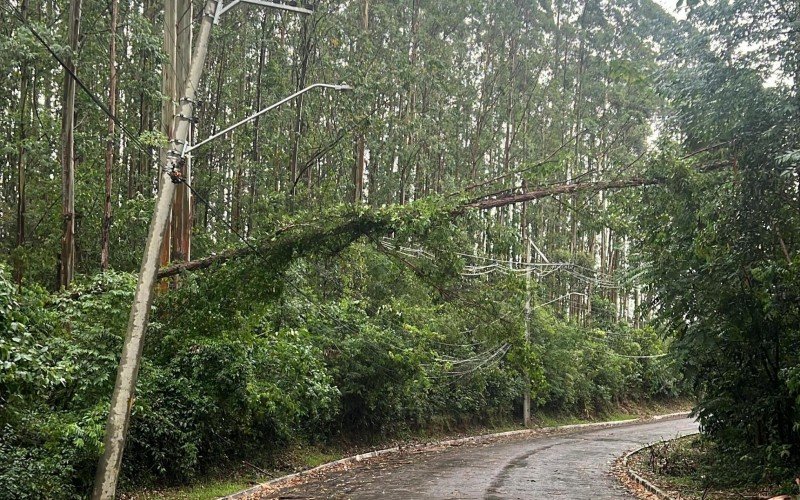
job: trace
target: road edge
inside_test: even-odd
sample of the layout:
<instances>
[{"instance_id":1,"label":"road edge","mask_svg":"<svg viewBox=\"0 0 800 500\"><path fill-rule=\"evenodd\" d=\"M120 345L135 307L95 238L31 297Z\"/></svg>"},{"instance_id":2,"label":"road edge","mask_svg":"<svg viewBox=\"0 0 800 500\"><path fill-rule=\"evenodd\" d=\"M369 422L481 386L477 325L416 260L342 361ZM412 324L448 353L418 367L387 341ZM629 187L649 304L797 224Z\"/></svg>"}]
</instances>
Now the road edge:
<instances>
[{"instance_id":1,"label":"road edge","mask_svg":"<svg viewBox=\"0 0 800 500\"><path fill-rule=\"evenodd\" d=\"M641 486L648 492L654 495L660 500L675 500L669 494L651 482L640 475L628 465L628 461L631 456L657 445L671 441L677 438L662 440L647 444L631 451L625 454L622 459L622 464L626 475L632 480ZM700 432L694 432L680 436L680 438L698 434Z\"/></svg>"},{"instance_id":2,"label":"road edge","mask_svg":"<svg viewBox=\"0 0 800 500\"><path fill-rule=\"evenodd\" d=\"M269 488L275 488L283 484L304 476L322 472L339 466L357 463L380 456L411 451L423 451L443 447L453 447L471 443L479 443L495 439L528 435L536 436L565 431L580 431L590 429L607 428L663 420L682 418L688 416L689 412L678 412L648 417L613 421L573 424L500 432L413 445L402 445L346 457L305 470L279 477L232 494L218 498L218 500L236 500L243 499Z\"/></svg>"}]
</instances>

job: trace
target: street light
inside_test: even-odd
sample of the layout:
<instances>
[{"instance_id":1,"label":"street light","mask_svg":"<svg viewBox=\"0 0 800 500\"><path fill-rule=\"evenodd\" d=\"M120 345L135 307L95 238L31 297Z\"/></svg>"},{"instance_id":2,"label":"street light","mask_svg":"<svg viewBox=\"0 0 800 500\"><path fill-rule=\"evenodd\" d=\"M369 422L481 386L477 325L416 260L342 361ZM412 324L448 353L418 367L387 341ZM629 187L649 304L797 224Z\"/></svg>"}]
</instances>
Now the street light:
<instances>
[{"instance_id":1,"label":"street light","mask_svg":"<svg viewBox=\"0 0 800 500\"><path fill-rule=\"evenodd\" d=\"M250 121L290 101L304 93L315 88L330 88L339 91L350 91L354 89L346 84L329 84L317 83L309 86L261 110L215 134L198 143L191 146L185 144L180 156L183 157L199 147L208 143L215 139L225 135L229 132Z\"/></svg>"},{"instance_id":2,"label":"street light","mask_svg":"<svg viewBox=\"0 0 800 500\"><path fill-rule=\"evenodd\" d=\"M247 3L276 9L285 10L308 15L313 14L313 5L306 7L298 6L298 1L290 1L284 2L281 0L231 0L225 3L222 1L218 1L213 23L218 24L221 16L223 14L240 3Z\"/></svg>"}]
</instances>

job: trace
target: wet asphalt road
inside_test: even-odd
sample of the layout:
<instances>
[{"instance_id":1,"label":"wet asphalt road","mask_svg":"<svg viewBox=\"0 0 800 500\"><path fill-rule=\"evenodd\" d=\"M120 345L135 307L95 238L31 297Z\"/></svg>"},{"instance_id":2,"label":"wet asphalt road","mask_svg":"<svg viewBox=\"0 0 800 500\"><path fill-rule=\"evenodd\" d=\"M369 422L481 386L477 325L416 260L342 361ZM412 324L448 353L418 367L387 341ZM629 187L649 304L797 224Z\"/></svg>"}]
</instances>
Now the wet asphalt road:
<instances>
[{"instance_id":1,"label":"wet asphalt road","mask_svg":"<svg viewBox=\"0 0 800 500\"><path fill-rule=\"evenodd\" d=\"M559 435L505 439L490 443L474 444L434 451L395 455L342 471L328 472L301 485L272 492L261 498L310 499L334 498L343 499L525 499L563 498L582 499L609 499L632 498L610 473L613 462L627 451L648 443L697 431L697 423L683 418Z\"/></svg>"}]
</instances>

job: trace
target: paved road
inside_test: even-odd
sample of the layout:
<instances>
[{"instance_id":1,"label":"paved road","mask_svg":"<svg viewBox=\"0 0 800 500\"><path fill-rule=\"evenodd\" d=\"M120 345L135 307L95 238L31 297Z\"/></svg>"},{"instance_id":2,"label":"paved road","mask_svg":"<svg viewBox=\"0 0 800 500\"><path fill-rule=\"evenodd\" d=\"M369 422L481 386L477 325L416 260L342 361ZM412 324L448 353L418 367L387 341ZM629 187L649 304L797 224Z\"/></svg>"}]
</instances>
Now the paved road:
<instances>
[{"instance_id":1,"label":"paved road","mask_svg":"<svg viewBox=\"0 0 800 500\"><path fill-rule=\"evenodd\" d=\"M393 456L349 470L327 473L302 485L273 492L261 498L310 498L395 499L542 499L546 498L607 499L632 498L609 472L613 461L627 451L643 444L692 432L697 429L697 424L688 419L676 419L568 434L500 440L496 442L464 446L437 451Z\"/></svg>"}]
</instances>

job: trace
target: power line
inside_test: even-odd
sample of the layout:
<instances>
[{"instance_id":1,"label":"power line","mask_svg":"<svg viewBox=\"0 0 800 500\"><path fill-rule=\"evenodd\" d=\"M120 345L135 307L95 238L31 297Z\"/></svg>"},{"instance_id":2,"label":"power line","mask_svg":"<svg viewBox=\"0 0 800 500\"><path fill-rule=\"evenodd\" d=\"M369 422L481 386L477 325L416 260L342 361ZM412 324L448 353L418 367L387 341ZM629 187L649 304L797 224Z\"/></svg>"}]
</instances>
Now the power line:
<instances>
[{"instance_id":1,"label":"power line","mask_svg":"<svg viewBox=\"0 0 800 500\"><path fill-rule=\"evenodd\" d=\"M511 344L503 343L495 350L490 349L474 357L464 361L481 361L467 370L445 372L444 375L457 376L456 381L479 370L488 368L499 362L511 348ZM268 259L263 255L258 247L254 245L237 230L201 195L187 182L181 178L180 182L186 185L191 192L195 196L210 209L215 216L252 251L254 255L266 263L269 263ZM359 334L360 330L330 314L317 304L309 294L287 279L285 283L297 293L303 297L310 306L317 310L320 315L353 334ZM382 353L386 352L385 348L362 336L360 340L375 352ZM452 360L446 360L436 357L435 361L446 361L452 363ZM335 342L330 342L339 350L340 346ZM496 321L503 318L495 318Z\"/></svg>"},{"instance_id":2,"label":"power line","mask_svg":"<svg viewBox=\"0 0 800 500\"><path fill-rule=\"evenodd\" d=\"M60 65L96 105L114 122L128 139L139 149L143 152L150 154L150 150L140 142L138 138L122 123L96 95L94 95L88 87L66 63L61 59L44 39L21 14L16 8L10 5L6 4L6 8L38 41L46 50Z\"/></svg>"},{"instance_id":3,"label":"power line","mask_svg":"<svg viewBox=\"0 0 800 500\"><path fill-rule=\"evenodd\" d=\"M212 213L235 235L252 251L254 255L266 263L270 262L262 253L258 247L254 245L237 230L213 206L188 183L182 178L180 182L187 186L191 193L207 206ZM285 283L297 293L305 299L308 304L316 310L322 316L336 324L339 327L356 335L361 332L349 324L330 314L317 304L316 304L311 296L291 281L286 279ZM362 337L361 340L376 352L381 353L385 353L386 349L367 339ZM334 342L331 342L338 350L339 346Z\"/></svg>"}]
</instances>

